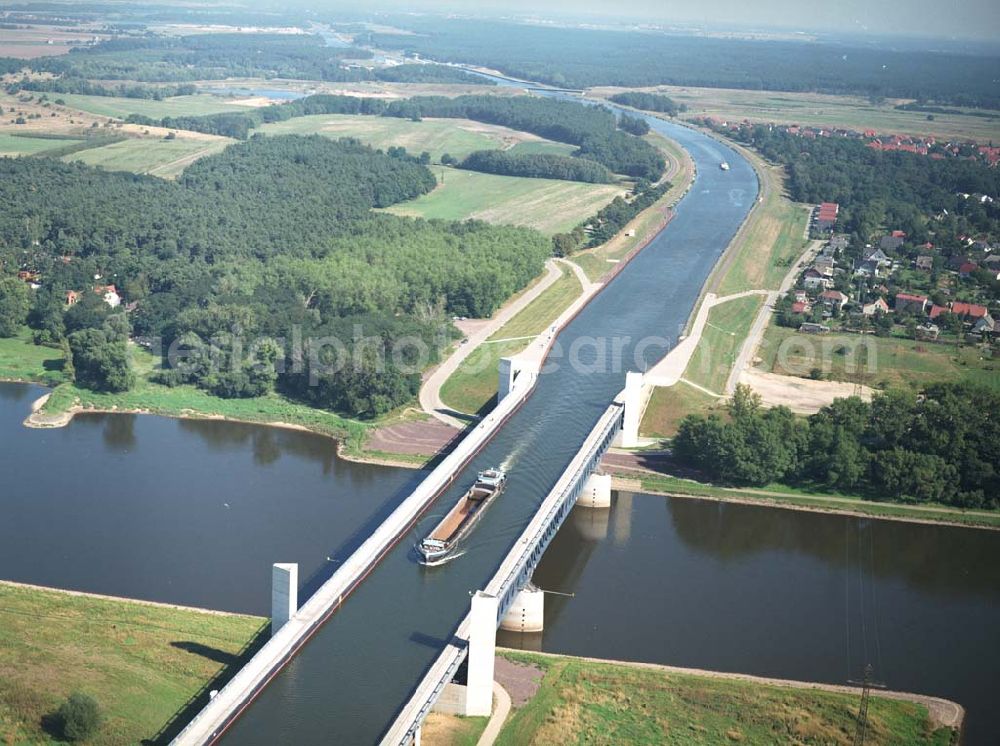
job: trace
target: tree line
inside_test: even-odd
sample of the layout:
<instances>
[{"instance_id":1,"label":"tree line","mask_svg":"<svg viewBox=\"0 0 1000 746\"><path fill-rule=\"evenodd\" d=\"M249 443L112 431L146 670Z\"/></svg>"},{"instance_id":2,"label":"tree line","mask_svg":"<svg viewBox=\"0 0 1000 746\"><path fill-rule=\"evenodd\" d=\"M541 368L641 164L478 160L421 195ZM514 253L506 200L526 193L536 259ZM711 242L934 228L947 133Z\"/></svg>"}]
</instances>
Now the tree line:
<instances>
[{"instance_id":1,"label":"tree line","mask_svg":"<svg viewBox=\"0 0 1000 746\"><path fill-rule=\"evenodd\" d=\"M858 234L866 240L887 228L906 231L910 243L923 243L935 232L934 243L943 244L943 237L962 234L994 234L1000 221L1000 203L965 199L960 194L1000 195L1000 171L975 160L957 157L933 158L913 153L874 151L858 138L835 137L803 138L764 125L742 128L728 135L755 148L767 159L785 166L788 177L787 187L793 200L813 204L828 201L840 203L837 230Z\"/></svg>"},{"instance_id":2,"label":"tree line","mask_svg":"<svg viewBox=\"0 0 1000 746\"><path fill-rule=\"evenodd\" d=\"M619 196L599 211L592 217L576 226L571 232L556 234L552 237L553 253L557 256L567 256L582 248L590 248L598 246L608 241L620 232L630 221L665 195L672 186L668 181L654 186L647 182L639 181L634 189L631 199L627 200Z\"/></svg>"},{"instance_id":3,"label":"tree line","mask_svg":"<svg viewBox=\"0 0 1000 746\"><path fill-rule=\"evenodd\" d=\"M414 220L371 211L428 192L436 183L428 168L398 148L391 156L349 139L287 136L252 138L191 165L176 182L36 158L0 160L0 263L8 276L23 266L40 273L43 286L32 294L25 314L25 284L11 277L0 283L0 333L10 332L27 320L38 342L67 346L80 384L115 391L134 380L121 364L125 337L162 338L166 346L176 341L185 352L185 366L161 372L164 385L194 384L221 396L254 396L276 388L315 405L358 416L376 415L410 400L420 381L420 371L407 365L432 362L448 315L486 316L539 273L552 248L547 238L530 229L485 224ZM329 349L292 349L296 335L304 340L338 338L353 364L315 368L334 352ZM93 287L114 283L124 304L112 310ZM423 359L409 346L394 356L397 342L405 339L427 348L430 358ZM252 360L240 345L257 339ZM79 301L67 306L67 291L79 291Z\"/></svg>"},{"instance_id":4,"label":"tree line","mask_svg":"<svg viewBox=\"0 0 1000 746\"><path fill-rule=\"evenodd\" d=\"M110 86L87 82L91 80L123 80L141 83L190 81L234 77L280 78L351 82L373 80L396 82L462 83L468 85L496 85L493 81L450 66L414 63L384 68L371 68L344 61L371 59L372 52L356 47L328 47L322 36L313 34L247 33L215 33L169 36L149 34L111 38L93 46L75 47L67 55L41 58L29 61L0 58L0 73L15 74L26 68L59 76L54 82L28 78L13 83L10 88L93 95L119 95L149 99L156 88L133 83Z\"/></svg>"},{"instance_id":5,"label":"tree line","mask_svg":"<svg viewBox=\"0 0 1000 746\"><path fill-rule=\"evenodd\" d=\"M674 117L688 109L686 105L675 101L666 95L637 91L625 91L608 97L610 101L621 105L652 112L665 113L670 117Z\"/></svg>"},{"instance_id":6,"label":"tree line","mask_svg":"<svg viewBox=\"0 0 1000 746\"><path fill-rule=\"evenodd\" d=\"M458 164L459 168L487 173L519 177L557 179L590 183L609 183L612 179L612 174L606 167L594 161L562 155L541 153L515 153L497 150L484 150L471 153Z\"/></svg>"},{"instance_id":7,"label":"tree line","mask_svg":"<svg viewBox=\"0 0 1000 746\"><path fill-rule=\"evenodd\" d=\"M870 404L857 397L839 399L805 420L797 418L787 407L761 408L760 397L744 386L739 386L729 406L728 417L690 415L683 420L673 443L674 456L681 462L725 484L761 486L774 482L806 487L860 493L872 499L921 503L932 502L968 508L1000 508L1000 422L995 415L1000 409L1000 393L967 383L941 383L928 386L922 393L894 389L874 396Z\"/></svg>"},{"instance_id":8,"label":"tree line","mask_svg":"<svg viewBox=\"0 0 1000 746\"><path fill-rule=\"evenodd\" d=\"M469 95L454 97L425 96L389 102L378 99L328 95L315 95L295 101L243 112L186 117L153 118L131 114L126 121L144 125L183 129L244 139L260 124L313 114L364 114L420 120L425 117L467 119L508 127L577 146L574 156L597 162L612 172L654 181L661 177L666 165L663 156L656 147L641 138L618 129L619 121L611 111L603 107L586 106L576 102L529 96L505 97L482 95Z\"/></svg>"},{"instance_id":9,"label":"tree line","mask_svg":"<svg viewBox=\"0 0 1000 746\"><path fill-rule=\"evenodd\" d=\"M381 49L395 49L440 61L477 64L496 69L517 78L573 88L616 86L633 88L667 85L860 95L872 98L904 98L949 105L1000 108L1000 94L994 81L1000 76L1000 59L996 56L818 41L751 40L689 36L661 33L565 28L461 18L440 18L394 15L389 22L417 33L409 35L373 33L369 43Z\"/></svg>"}]
</instances>

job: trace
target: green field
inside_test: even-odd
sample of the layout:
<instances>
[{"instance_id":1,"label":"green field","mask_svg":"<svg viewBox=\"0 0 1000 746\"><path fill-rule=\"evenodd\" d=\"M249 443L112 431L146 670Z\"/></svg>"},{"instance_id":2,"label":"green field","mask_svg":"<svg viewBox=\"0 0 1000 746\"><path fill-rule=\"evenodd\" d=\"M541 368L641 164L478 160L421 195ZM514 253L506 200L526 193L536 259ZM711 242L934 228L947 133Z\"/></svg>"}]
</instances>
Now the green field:
<instances>
[{"instance_id":1,"label":"green field","mask_svg":"<svg viewBox=\"0 0 1000 746\"><path fill-rule=\"evenodd\" d=\"M504 651L504 657L545 671L537 693L526 703L511 713L496 742L499 746L524 746L528 744L672 744L679 745L739 743L762 746L780 743L809 745L850 744L854 733L858 698L852 694L789 687L731 678L712 677L623 664L602 663L561 656L545 656ZM873 746L932 744L944 746L951 742L951 729L930 730L926 707L914 703L872 696L866 744Z\"/></svg>"},{"instance_id":2,"label":"green field","mask_svg":"<svg viewBox=\"0 0 1000 746\"><path fill-rule=\"evenodd\" d=\"M172 97L160 100L80 95L76 94L50 94L50 100L60 99L65 102L66 107L101 116L123 119L132 113L155 118L161 118L171 116L194 116L237 111L246 111L248 107L227 102L217 96L202 94Z\"/></svg>"},{"instance_id":3,"label":"green field","mask_svg":"<svg viewBox=\"0 0 1000 746\"><path fill-rule=\"evenodd\" d=\"M684 378L717 393L723 394L726 382L755 317L763 303L763 296L753 295L734 299L717 305L710 310L704 330L685 371Z\"/></svg>"},{"instance_id":4,"label":"green field","mask_svg":"<svg viewBox=\"0 0 1000 746\"><path fill-rule=\"evenodd\" d=\"M65 161L76 161L110 170L149 174L166 178L175 178L189 165L200 158L220 151L234 141L225 138L197 139L177 138L172 140L158 139L130 139L98 148L81 151L65 157Z\"/></svg>"},{"instance_id":5,"label":"green field","mask_svg":"<svg viewBox=\"0 0 1000 746\"><path fill-rule=\"evenodd\" d=\"M564 155L568 156L575 152L576 147L568 144L550 141L537 140L531 141L519 142L509 149L511 153L522 155L525 154L545 154Z\"/></svg>"},{"instance_id":6,"label":"green field","mask_svg":"<svg viewBox=\"0 0 1000 746\"><path fill-rule=\"evenodd\" d=\"M477 413L496 397L498 380L497 367L500 358L518 353L529 345L531 340L522 338L537 335L549 327L581 293L582 288L574 273L566 268L562 268L562 277L517 314L469 356L448 379L441 388L441 400L458 412Z\"/></svg>"},{"instance_id":7,"label":"green field","mask_svg":"<svg viewBox=\"0 0 1000 746\"><path fill-rule=\"evenodd\" d=\"M264 125L256 130L268 134L320 134L334 138L354 137L376 148L385 149L391 146L402 146L415 156L427 150L436 163L445 152L459 159L476 150L496 149L519 141L528 136L514 130L461 119L426 119L416 122L405 119L359 115L312 115Z\"/></svg>"},{"instance_id":8,"label":"green field","mask_svg":"<svg viewBox=\"0 0 1000 746\"><path fill-rule=\"evenodd\" d=\"M721 409L725 406L719 400L681 381L672 386L654 388L641 422L640 432L644 437L663 438L670 438L676 435L680 423L688 414L703 414L717 407Z\"/></svg>"},{"instance_id":9,"label":"green field","mask_svg":"<svg viewBox=\"0 0 1000 746\"><path fill-rule=\"evenodd\" d=\"M969 381L1000 390L1000 361L984 358L979 349L973 346L879 337L873 335L841 334L812 335L771 324L765 332L759 353L761 359L760 368L768 372L806 377L815 369L822 370L824 378L882 387L887 385L920 387L937 381Z\"/></svg>"},{"instance_id":10,"label":"green field","mask_svg":"<svg viewBox=\"0 0 1000 746\"><path fill-rule=\"evenodd\" d=\"M587 184L567 181L510 177L439 167L434 167L440 185L433 191L417 199L388 208L389 212L406 216L457 220L480 219L488 222L529 226L548 234L567 231L595 213L624 191L620 186Z\"/></svg>"},{"instance_id":11,"label":"green field","mask_svg":"<svg viewBox=\"0 0 1000 746\"><path fill-rule=\"evenodd\" d=\"M51 385L61 383L65 378L62 372L64 365L64 359L61 350L35 345L32 341L32 332L25 326L15 338L0 338L0 380L36 382Z\"/></svg>"},{"instance_id":12,"label":"green field","mask_svg":"<svg viewBox=\"0 0 1000 746\"><path fill-rule=\"evenodd\" d=\"M0 742L7 744L45 744L62 742L44 729L43 722L71 692L82 691L97 699L105 720L97 735L86 743L101 745L136 744L155 736L200 690L229 669L231 675L243 661L244 648L267 624L267 620L255 617L216 614L0 584L0 720Z\"/></svg>"},{"instance_id":13,"label":"green field","mask_svg":"<svg viewBox=\"0 0 1000 746\"><path fill-rule=\"evenodd\" d=\"M60 138L25 137L4 133L0 133L0 156L36 155L49 151L63 148L72 145L79 145L84 139Z\"/></svg>"}]
</instances>

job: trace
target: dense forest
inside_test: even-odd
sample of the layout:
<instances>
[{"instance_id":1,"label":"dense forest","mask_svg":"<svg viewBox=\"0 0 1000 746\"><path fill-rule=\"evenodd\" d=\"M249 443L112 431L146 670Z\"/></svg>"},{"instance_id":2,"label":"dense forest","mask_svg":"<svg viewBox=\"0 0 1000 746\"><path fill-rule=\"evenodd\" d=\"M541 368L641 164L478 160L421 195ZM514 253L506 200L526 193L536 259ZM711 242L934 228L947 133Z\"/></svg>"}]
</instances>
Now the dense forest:
<instances>
[{"instance_id":1,"label":"dense forest","mask_svg":"<svg viewBox=\"0 0 1000 746\"><path fill-rule=\"evenodd\" d=\"M128 122L190 130L244 139L260 124L310 114L368 114L419 120L424 117L469 119L528 132L550 139L578 146L575 156L595 161L615 173L656 181L661 177L665 168L665 161L657 148L641 138L618 129L619 121L613 113L604 107L588 106L576 102L529 96L505 97L482 95L468 95L451 98L440 96L426 96L388 102L378 99L347 96L315 95L295 101L243 112L191 117L170 117L158 120L138 115L129 116Z\"/></svg>"},{"instance_id":2,"label":"dense forest","mask_svg":"<svg viewBox=\"0 0 1000 746\"><path fill-rule=\"evenodd\" d=\"M311 34L284 34L207 33L182 36L143 35L113 38L94 46L73 48L68 55L38 58L29 62L32 70L61 76L54 81L34 80L14 81L9 88L96 95L122 95L148 98L148 87L133 83L174 82L239 77L283 78L345 82L372 80L404 82L459 83L470 85L496 85L493 81L447 66L428 64L409 64L385 68L371 68L359 65L357 61L370 59L373 53L359 48L328 46L322 36ZM25 60L0 59L0 72L15 74L25 67ZM100 85L88 80L117 81L134 81L123 85Z\"/></svg>"},{"instance_id":3,"label":"dense forest","mask_svg":"<svg viewBox=\"0 0 1000 746\"><path fill-rule=\"evenodd\" d=\"M598 86L644 87L662 84L785 91L812 91L880 97L920 99L932 103L1000 108L1000 95L994 82L1000 77L1000 58L961 54L827 43L681 36L661 33L581 29L455 18L393 16L390 21L417 34L374 34L365 39L378 47L418 53L423 57L448 62L472 63L496 69L519 78L575 88Z\"/></svg>"},{"instance_id":4,"label":"dense forest","mask_svg":"<svg viewBox=\"0 0 1000 746\"><path fill-rule=\"evenodd\" d=\"M967 384L944 383L928 386L920 395L895 389L875 396L870 404L855 397L838 400L803 421L785 407L762 409L759 397L741 385L729 406L730 419L692 415L685 418L673 443L676 459L726 484L762 486L772 482L860 493L876 498L910 502L934 502L970 508L1000 507L1000 398L996 392Z\"/></svg>"},{"instance_id":5,"label":"dense forest","mask_svg":"<svg viewBox=\"0 0 1000 746\"><path fill-rule=\"evenodd\" d=\"M313 404L360 416L375 415L407 401L419 385L420 365L430 363L446 314L485 316L539 273L552 245L543 236L529 229L401 218L371 211L428 192L436 182L427 168L398 148L389 156L350 140L290 136L254 138L192 164L176 183L40 158L0 159L0 262L7 276L26 266L44 279L25 316L23 298L6 292L8 283L0 283L0 310L30 323L39 342L69 344L84 384L115 390L130 381L120 366L120 342L128 332L181 345L186 363L159 374L163 383L192 382L222 396L253 396L276 387ZM130 310L127 321L90 288L112 282ZM337 339L337 346L293 350L286 340ZM353 362L337 368L328 358L341 348ZM67 291L79 292L79 301L67 308ZM413 347L429 347L430 360Z\"/></svg>"},{"instance_id":6,"label":"dense forest","mask_svg":"<svg viewBox=\"0 0 1000 746\"><path fill-rule=\"evenodd\" d=\"M558 179L591 183L607 183L611 181L611 172L605 167L591 160L554 154L521 154L495 150L474 151L459 163L459 168L501 175L535 178Z\"/></svg>"},{"instance_id":7,"label":"dense forest","mask_svg":"<svg viewBox=\"0 0 1000 746\"><path fill-rule=\"evenodd\" d=\"M1000 204L962 198L958 193L1000 195L1000 171L977 161L954 157L938 159L906 152L880 152L869 148L859 139L837 137L809 139L792 135L775 128L758 126L727 133L731 137L751 145L767 158L786 167L791 199L805 203L838 202L841 207L837 230L855 233L867 240L884 230L904 230L913 244L925 242L934 232L938 245L959 234L995 234L1000 221Z\"/></svg>"},{"instance_id":8,"label":"dense forest","mask_svg":"<svg viewBox=\"0 0 1000 746\"><path fill-rule=\"evenodd\" d=\"M608 100L621 105L652 112L665 113L672 117L687 110L686 105L678 103L666 95L635 91L627 91L610 96Z\"/></svg>"}]
</instances>

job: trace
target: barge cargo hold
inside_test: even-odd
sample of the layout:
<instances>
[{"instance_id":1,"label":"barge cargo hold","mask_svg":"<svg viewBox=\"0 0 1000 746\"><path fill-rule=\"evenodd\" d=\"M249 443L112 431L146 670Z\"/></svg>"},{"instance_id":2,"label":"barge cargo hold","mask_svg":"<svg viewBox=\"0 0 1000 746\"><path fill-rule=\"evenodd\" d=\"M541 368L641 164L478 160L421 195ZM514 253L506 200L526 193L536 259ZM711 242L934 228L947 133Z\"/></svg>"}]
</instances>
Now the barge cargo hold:
<instances>
[{"instance_id":1,"label":"barge cargo hold","mask_svg":"<svg viewBox=\"0 0 1000 746\"><path fill-rule=\"evenodd\" d=\"M504 489L506 482L506 475L501 469L491 469L479 473L475 483L463 496L427 537L421 541L418 547L421 564L430 565L440 564L448 559L457 545L474 527L490 504Z\"/></svg>"}]
</instances>

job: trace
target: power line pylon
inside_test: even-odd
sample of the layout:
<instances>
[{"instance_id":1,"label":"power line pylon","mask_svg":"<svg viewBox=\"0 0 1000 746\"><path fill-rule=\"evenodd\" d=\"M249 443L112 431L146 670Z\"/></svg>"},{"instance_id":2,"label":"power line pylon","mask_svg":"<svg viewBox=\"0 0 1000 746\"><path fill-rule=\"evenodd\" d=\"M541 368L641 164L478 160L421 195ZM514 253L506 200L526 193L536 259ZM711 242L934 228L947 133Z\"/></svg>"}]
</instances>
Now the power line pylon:
<instances>
[{"instance_id":1,"label":"power line pylon","mask_svg":"<svg viewBox=\"0 0 1000 746\"><path fill-rule=\"evenodd\" d=\"M869 662L864 669L864 677L862 681L850 681L849 683L862 686L862 690L861 701L857 718L855 734L853 742L854 746L864 746L866 739L869 722L868 721L868 711L870 695L870 689L875 688L885 689L885 685L874 681L873 677L874 671L873 667Z\"/></svg>"}]
</instances>

